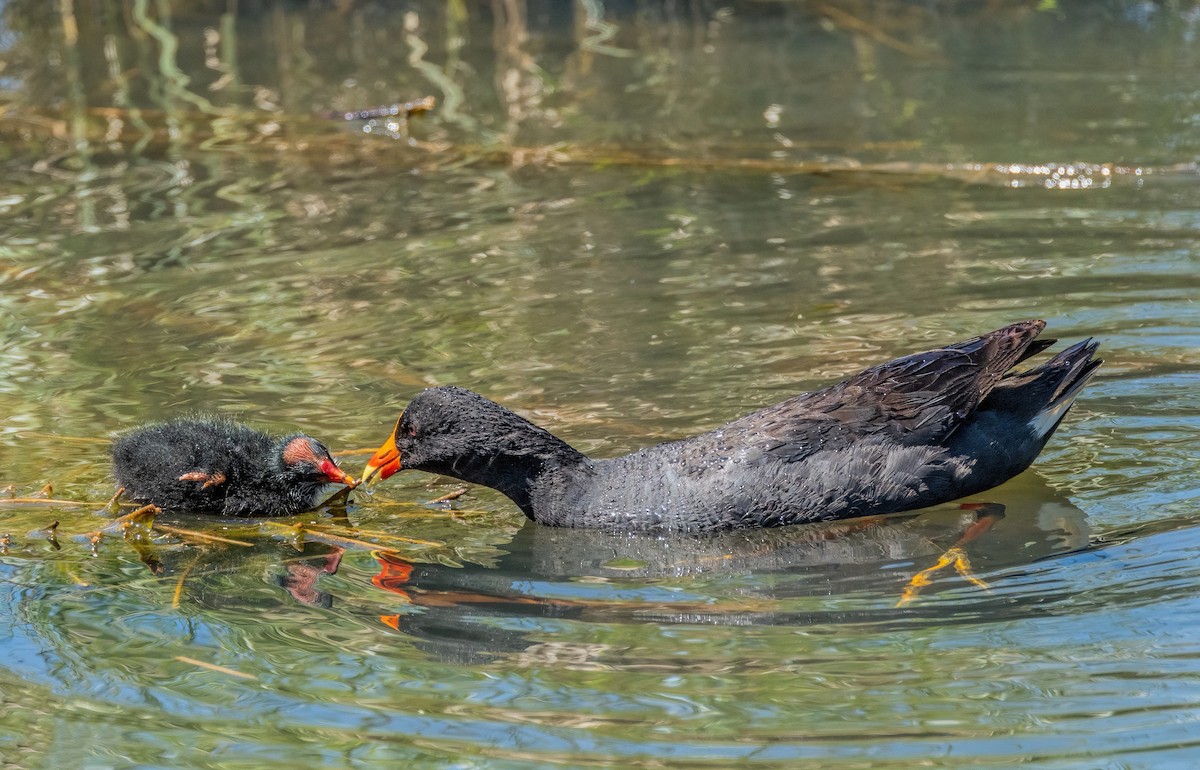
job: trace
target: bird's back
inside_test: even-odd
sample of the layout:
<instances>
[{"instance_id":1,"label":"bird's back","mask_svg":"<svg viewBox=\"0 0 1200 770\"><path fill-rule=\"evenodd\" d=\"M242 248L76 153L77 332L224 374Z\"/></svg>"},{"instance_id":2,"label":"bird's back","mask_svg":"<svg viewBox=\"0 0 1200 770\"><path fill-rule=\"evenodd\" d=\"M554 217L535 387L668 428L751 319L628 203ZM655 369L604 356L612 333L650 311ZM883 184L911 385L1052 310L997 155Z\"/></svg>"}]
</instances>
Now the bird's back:
<instances>
[{"instance_id":1,"label":"bird's back","mask_svg":"<svg viewBox=\"0 0 1200 770\"><path fill-rule=\"evenodd\" d=\"M119 486L125 487L128 499L154 503L164 508L198 512L221 513L231 489L235 491L246 469L269 453L272 443L270 436L244 426L215 420L186 419L144 427L121 436L112 447L114 476ZM226 482L205 488L193 481L181 480L180 476L197 471L222 474Z\"/></svg>"}]
</instances>

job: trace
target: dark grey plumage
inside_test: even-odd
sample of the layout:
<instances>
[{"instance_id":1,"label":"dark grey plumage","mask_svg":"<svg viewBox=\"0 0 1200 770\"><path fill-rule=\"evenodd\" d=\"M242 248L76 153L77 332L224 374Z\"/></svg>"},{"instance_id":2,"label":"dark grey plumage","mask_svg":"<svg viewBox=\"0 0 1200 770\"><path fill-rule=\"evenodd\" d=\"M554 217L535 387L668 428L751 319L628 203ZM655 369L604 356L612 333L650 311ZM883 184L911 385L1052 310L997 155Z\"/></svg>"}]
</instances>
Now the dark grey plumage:
<instances>
[{"instance_id":1,"label":"dark grey plumage","mask_svg":"<svg viewBox=\"0 0 1200 770\"><path fill-rule=\"evenodd\" d=\"M119 486L125 487L125 497L138 502L154 504L166 510L232 516L266 516L298 514L318 506L328 495L330 484L352 481L339 470L326 448L317 440L299 433L277 438L243 425L221 420L185 419L138 428L118 438L112 446L113 474Z\"/></svg>"},{"instance_id":2,"label":"dark grey plumage","mask_svg":"<svg viewBox=\"0 0 1200 770\"><path fill-rule=\"evenodd\" d=\"M592 460L527 420L471 391L453 387L431 388L417 395L403 412L393 436L399 469L427 470L490 486L507 494L531 519L550 525L635 530L694 531L773 526L910 510L945 502L991 488L1029 467L1101 361L1093 359L1097 344L1083 341L1028 372L1011 373L1010 368L1054 342L1034 340L1045 324L1037 320L1018 323L967 341L883 363L824 389L790 398L704 434L607 460Z\"/></svg>"}]
</instances>

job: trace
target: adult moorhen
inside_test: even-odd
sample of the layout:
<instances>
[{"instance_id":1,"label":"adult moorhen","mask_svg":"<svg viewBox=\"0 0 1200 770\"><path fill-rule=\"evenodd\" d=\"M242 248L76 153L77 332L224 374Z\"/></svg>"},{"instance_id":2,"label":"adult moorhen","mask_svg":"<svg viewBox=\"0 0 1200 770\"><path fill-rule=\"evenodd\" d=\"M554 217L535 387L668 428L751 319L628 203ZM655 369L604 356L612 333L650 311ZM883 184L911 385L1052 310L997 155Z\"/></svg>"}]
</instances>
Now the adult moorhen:
<instances>
[{"instance_id":1,"label":"adult moorhen","mask_svg":"<svg viewBox=\"0 0 1200 770\"><path fill-rule=\"evenodd\" d=\"M362 480L385 479L402 468L428 471L495 488L510 497L528 517L542 524L624 530L695 531L774 526L896 512L929 506L987 490L1029 467L1101 361L1093 358L1098 344L1086 339L1029 371L1009 372L1013 366L1056 342L1035 340L1046 322L1032 319L962 342L877 365L827 388L788 399L709 432L606 460L590 459L545 430L480 395L458 387L436 387L419 392L400 415L392 435L367 463Z\"/></svg>"},{"instance_id":2,"label":"adult moorhen","mask_svg":"<svg viewBox=\"0 0 1200 770\"><path fill-rule=\"evenodd\" d=\"M284 516L311 510L329 497L328 484L354 485L354 481L338 467L325 446L312 437L296 433L279 439L235 422L204 419L184 419L138 428L116 440L112 448L114 475L119 486L125 487L126 496L136 501L153 504L171 511L242 516Z\"/></svg>"}]
</instances>

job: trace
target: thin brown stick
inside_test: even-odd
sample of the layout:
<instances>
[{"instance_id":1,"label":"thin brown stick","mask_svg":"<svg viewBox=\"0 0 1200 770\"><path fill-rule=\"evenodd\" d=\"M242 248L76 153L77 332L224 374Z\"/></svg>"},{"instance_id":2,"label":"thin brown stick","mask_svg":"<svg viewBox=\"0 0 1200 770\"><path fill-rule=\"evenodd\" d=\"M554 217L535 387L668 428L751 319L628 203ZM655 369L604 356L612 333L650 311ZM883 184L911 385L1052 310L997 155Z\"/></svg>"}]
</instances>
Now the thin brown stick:
<instances>
[{"instance_id":1,"label":"thin brown stick","mask_svg":"<svg viewBox=\"0 0 1200 770\"><path fill-rule=\"evenodd\" d=\"M35 438L45 438L71 442L102 444L107 444L112 442L108 439L93 437L87 437L69 436L37 431L19 431L17 435L22 438L28 437Z\"/></svg>"},{"instance_id":2,"label":"thin brown stick","mask_svg":"<svg viewBox=\"0 0 1200 770\"><path fill-rule=\"evenodd\" d=\"M376 538L382 540L435 547L443 547L445 544L441 542L416 539L373 530L355 530L355 534ZM316 529L306 528L305 531L312 532L319 532L334 537L345 537L342 535L334 534L325 529ZM358 540L357 542L371 542Z\"/></svg>"},{"instance_id":3,"label":"thin brown stick","mask_svg":"<svg viewBox=\"0 0 1200 770\"><path fill-rule=\"evenodd\" d=\"M146 515L154 516L162 511L159 507L153 504L148 504L140 507L129 513L112 520L103 529L110 529L127 525Z\"/></svg>"},{"instance_id":4,"label":"thin brown stick","mask_svg":"<svg viewBox=\"0 0 1200 770\"><path fill-rule=\"evenodd\" d=\"M431 504L436 503L449 502L458 499L468 492L468 488L464 487L450 492L440 497L427 501Z\"/></svg>"},{"instance_id":5,"label":"thin brown stick","mask_svg":"<svg viewBox=\"0 0 1200 770\"><path fill-rule=\"evenodd\" d=\"M104 504L103 509L107 512L116 514L120 508L119 500L126 491L126 487L119 487L114 495Z\"/></svg>"},{"instance_id":6,"label":"thin brown stick","mask_svg":"<svg viewBox=\"0 0 1200 770\"><path fill-rule=\"evenodd\" d=\"M450 512L440 509L427 509L423 503L407 500L379 500L371 502L371 507L399 507L422 508L425 512L411 514L411 516L430 516L432 517L445 515ZM389 516L400 516L406 514L389 514ZM453 513L460 513L463 511L456 511Z\"/></svg>"},{"instance_id":7,"label":"thin brown stick","mask_svg":"<svg viewBox=\"0 0 1200 770\"><path fill-rule=\"evenodd\" d=\"M257 681L257 677L253 675L238 671L230 668L207 662L186 656L179 655L174 658L179 661L217 672L222 673L241 678Z\"/></svg>"},{"instance_id":8,"label":"thin brown stick","mask_svg":"<svg viewBox=\"0 0 1200 770\"><path fill-rule=\"evenodd\" d=\"M420 512L406 513L387 513L388 519L398 519L402 518L419 519L457 518L470 515L481 515L491 513L490 511L479 509L427 509ZM380 502L380 506L392 505L397 507L419 505L415 503L403 503L397 502Z\"/></svg>"},{"instance_id":9,"label":"thin brown stick","mask_svg":"<svg viewBox=\"0 0 1200 770\"><path fill-rule=\"evenodd\" d=\"M93 507L103 505L100 503L85 501L66 500L34 497L10 497L6 498L0 497L0 505L17 504L52 505L64 505Z\"/></svg>"},{"instance_id":10,"label":"thin brown stick","mask_svg":"<svg viewBox=\"0 0 1200 770\"><path fill-rule=\"evenodd\" d=\"M273 522L264 522L265 526L279 530L289 531L295 536L301 538L310 538L315 541L335 545L349 546L365 550L389 550L385 548L381 548L381 544L333 534L319 530L310 529L302 525L290 526ZM442 547L445 543L394 536L390 539L413 544L431 547Z\"/></svg>"},{"instance_id":11,"label":"thin brown stick","mask_svg":"<svg viewBox=\"0 0 1200 770\"><path fill-rule=\"evenodd\" d=\"M95 550L102 540L105 533L112 532L119 529L123 530L127 528L138 519L148 515L152 517L162 510L151 503L138 508L131 512L112 520L103 527L91 533L89 537L90 543Z\"/></svg>"},{"instance_id":12,"label":"thin brown stick","mask_svg":"<svg viewBox=\"0 0 1200 770\"><path fill-rule=\"evenodd\" d=\"M199 531L184 529L155 523L153 526L153 530L186 537L190 537L211 542L217 542L247 547L253 547L255 543L218 536Z\"/></svg>"}]
</instances>

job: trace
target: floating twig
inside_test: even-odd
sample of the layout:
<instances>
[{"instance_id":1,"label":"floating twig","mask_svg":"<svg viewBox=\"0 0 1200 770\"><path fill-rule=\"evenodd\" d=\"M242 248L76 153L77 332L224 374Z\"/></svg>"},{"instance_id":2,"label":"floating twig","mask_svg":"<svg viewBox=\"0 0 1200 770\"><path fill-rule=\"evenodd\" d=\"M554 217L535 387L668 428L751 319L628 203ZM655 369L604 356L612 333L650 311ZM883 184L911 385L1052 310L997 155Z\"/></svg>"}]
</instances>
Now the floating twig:
<instances>
[{"instance_id":1,"label":"floating twig","mask_svg":"<svg viewBox=\"0 0 1200 770\"><path fill-rule=\"evenodd\" d=\"M81 506L86 507L97 506L102 504L93 502L55 499L40 497L9 497L5 498L0 498L0 505L13 504L58 505Z\"/></svg>"},{"instance_id":2,"label":"floating twig","mask_svg":"<svg viewBox=\"0 0 1200 770\"><path fill-rule=\"evenodd\" d=\"M376 550L380 548L379 544L367 541L305 528L297 526L296 530L297 538L302 542L310 539L314 541L332 545L353 547L365 550ZM435 545L431 543L424 543L430 545Z\"/></svg>"},{"instance_id":3,"label":"floating twig","mask_svg":"<svg viewBox=\"0 0 1200 770\"><path fill-rule=\"evenodd\" d=\"M422 114L431 110L436 106L436 98L432 96L426 96L419 99L403 103L397 103L371 108L341 112L333 112L325 113L328 117L348 121L361 121L402 116L406 121L414 115Z\"/></svg>"},{"instance_id":4,"label":"floating twig","mask_svg":"<svg viewBox=\"0 0 1200 770\"><path fill-rule=\"evenodd\" d=\"M162 510L153 504L146 504L129 513L112 520L103 527L91 533L88 537L94 554L98 553L98 547L103 538L104 534L120 530L124 535L131 524L143 517L148 516L152 518Z\"/></svg>"},{"instance_id":5,"label":"floating twig","mask_svg":"<svg viewBox=\"0 0 1200 770\"><path fill-rule=\"evenodd\" d=\"M112 520L104 529L109 530L116 528L125 528L139 519L146 516L154 516L161 512L160 508L153 504L148 504L140 507L131 512Z\"/></svg>"},{"instance_id":6,"label":"floating twig","mask_svg":"<svg viewBox=\"0 0 1200 770\"><path fill-rule=\"evenodd\" d=\"M468 488L464 487L452 491L435 499L428 501L429 504L433 504L446 502L450 502L456 500L464 495L468 492Z\"/></svg>"},{"instance_id":7,"label":"floating twig","mask_svg":"<svg viewBox=\"0 0 1200 770\"><path fill-rule=\"evenodd\" d=\"M111 514L115 514L119 512L120 508L120 499L126 490L125 487L119 487L116 492L103 507L104 511Z\"/></svg>"},{"instance_id":8,"label":"floating twig","mask_svg":"<svg viewBox=\"0 0 1200 770\"><path fill-rule=\"evenodd\" d=\"M309 529L304 523L291 526L273 522L263 522L267 527L287 532L302 543L308 537L315 541L333 545L347 546L367 550L380 550L378 543L337 535L319 530ZM392 539L402 542L430 547L441 547L445 544L440 542L394 536Z\"/></svg>"},{"instance_id":9,"label":"floating twig","mask_svg":"<svg viewBox=\"0 0 1200 770\"><path fill-rule=\"evenodd\" d=\"M428 508L427 504L406 500L372 500L371 508L382 507L401 507L419 509L410 514L388 513L389 518L398 516L419 517L430 517L453 513L457 514L466 513L487 513L483 510L473 511L462 510L458 511L432 510Z\"/></svg>"},{"instance_id":10,"label":"floating twig","mask_svg":"<svg viewBox=\"0 0 1200 770\"><path fill-rule=\"evenodd\" d=\"M424 504L401 501L380 501L376 503L372 503L372 507L395 507L418 508L419 510L408 512L391 512L387 514L389 520L405 518L420 519L456 519L473 515L485 515L494 512L482 509L466 509L432 508Z\"/></svg>"},{"instance_id":11,"label":"floating twig","mask_svg":"<svg viewBox=\"0 0 1200 770\"><path fill-rule=\"evenodd\" d=\"M253 675L242 672L223 666L203 661L186 656L179 655L174 658L181 662L183 662L213 671L226 674L233 676L250 680L257 681L257 677Z\"/></svg>"},{"instance_id":12,"label":"floating twig","mask_svg":"<svg viewBox=\"0 0 1200 770\"><path fill-rule=\"evenodd\" d=\"M184 529L156 523L152 526L154 530L176 535L183 537L189 537L210 542L217 542L246 547L253 547L255 543L214 535L199 531Z\"/></svg>"},{"instance_id":13,"label":"floating twig","mask_svg":"<svg viewBox=\"0 0 1200 770\"><path fill-rule=\"evenodd\" d=\"M17 434L22 438L45 438L71 442L102 444L108 444L112 442L108 439L93 437L69 436L37 431L21 431Z\"/></svg>"},{"instance_id":14,"label":"floating twig","mask_svg":"<svg viewBox=\"0 0 1200 770\"><path fill-rule=\"evenodd\" d=\"M441 542L411 538L373 530L355 530L355 534L371 537L381 540L386 540L418 545L424 545L432 547L443 547L445 544ZM306 528L306 531L315 531L330 535L332 537L342 537L342 536L331 533L323 529L312 529ZM366 541L356 541L359 542L368 542Z\"/></svg>"}]
</instances>

